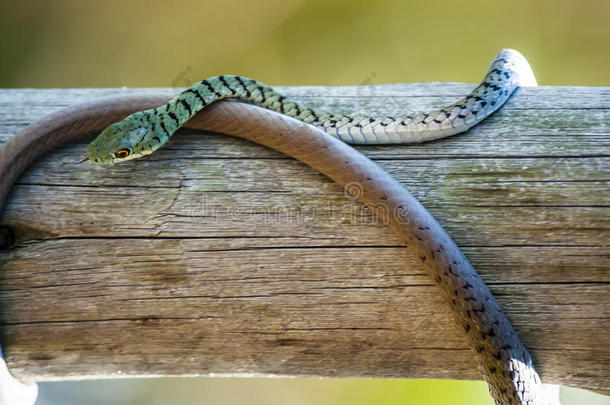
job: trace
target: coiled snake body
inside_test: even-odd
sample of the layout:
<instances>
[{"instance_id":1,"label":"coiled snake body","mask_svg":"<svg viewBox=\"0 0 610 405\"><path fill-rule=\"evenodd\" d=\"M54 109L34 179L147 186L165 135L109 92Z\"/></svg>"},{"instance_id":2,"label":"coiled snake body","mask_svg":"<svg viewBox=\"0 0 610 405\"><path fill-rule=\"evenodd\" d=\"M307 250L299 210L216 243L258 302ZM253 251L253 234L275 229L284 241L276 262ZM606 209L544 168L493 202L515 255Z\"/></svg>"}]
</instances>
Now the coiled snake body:
<instances>
[{"instance_id":1,"label":"coiled snake body","mask_svg":"<svg viewBox=\"0 0 610 405\"><path fill-rule=\"evenodd\" d=\"M481 121L502 105L518 86L535 86L536 80L525 58L517 51L504 49L495 57L483 81L471 94L448 107L418 116L374 118L332 114L303 107L286 99L272 89L248 78L224 75L201 81L168 102L166 98L148 96L124 98L78 106L53 114L29 126L0 148L0 206L16 178L29 163L56 145L82 134L106 128L87 148L88 159L96 163L108 163L132 159L154 152L181 126L209 130L245 138L278 150L300 160L344 186L359 184L359 198L385 220L425 265L434 282L440 287L458 322L465 332L480 369L497 404L550 404L529 355L494 297L459 249L438 223L410 193L377 165L341 141L358 144L423 142L448 136L464 131ZM214 103L222 99L236 99L243 102ZM205 107L205 114L195 114Z\"/></svg>"}]
</instances>

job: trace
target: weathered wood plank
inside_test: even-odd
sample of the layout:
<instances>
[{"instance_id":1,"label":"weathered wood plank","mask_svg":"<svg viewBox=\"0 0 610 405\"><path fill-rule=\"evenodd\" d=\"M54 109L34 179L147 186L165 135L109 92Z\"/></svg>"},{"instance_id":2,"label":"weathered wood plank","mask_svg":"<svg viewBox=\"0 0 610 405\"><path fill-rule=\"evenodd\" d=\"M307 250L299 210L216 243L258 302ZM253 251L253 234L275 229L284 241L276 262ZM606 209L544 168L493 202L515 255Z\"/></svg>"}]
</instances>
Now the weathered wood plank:
<instances>
[{"instance_id":1,"label":"weathered wood plank","mask_svg":"<svg viewBox=\"0 0 610 405\"><path fill-rule=\"evenodd\" d=\"M245 141L220 135L183 131L157 153L145 159L111 167L76 165L92 135L50 153L20 178L1 214L18 232L19 246L0 255L2 338L12 372L21 377L42 380L123 375L265 374L284 375L480 378L462 336L421 266L383 224L326 178L287 157ZM423 145L360 147L411 190L450 232L496 295L534 356L545 382L610 390L610 315L609 180L610 88L541 87L521 90L501 111L465 135ZM285 94L314 106L349 112L391 114L437 107L469 91L471 85L445 83L331 88L307 87L284 88ZM77 90L0 90L0 144L33 120L64 106L98 97L139 92L172 93L171 89L85 89Z\"/></svg>"}]
</instances>

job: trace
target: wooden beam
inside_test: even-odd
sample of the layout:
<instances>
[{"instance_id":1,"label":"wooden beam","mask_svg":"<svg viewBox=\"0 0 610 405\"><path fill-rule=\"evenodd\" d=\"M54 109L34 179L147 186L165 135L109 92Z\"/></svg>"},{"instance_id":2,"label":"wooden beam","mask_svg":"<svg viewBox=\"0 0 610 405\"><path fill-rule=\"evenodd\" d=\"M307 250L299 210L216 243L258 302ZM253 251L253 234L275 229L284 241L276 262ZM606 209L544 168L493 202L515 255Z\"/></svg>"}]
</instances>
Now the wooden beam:
<instances>
[{"instance_id":1,"label":"wooden beam","mask_svg":"<svg viewBox=\"0 0 610 405\"><path fill-rule=\"evenodd\" d=\"M20 178L1 213L2 222L15 227L18 244L13 250L0 252L0 335L10 368L17 377L42 381L114 376L230 374L480 379L465 340L421 265L401 246L397 238L363 206L349 198L339 186L300 163L252 143L218 134L183 131L151 157L114 166L78 165L92 134L46 155ZM501 110L465 135L421 145L358 147L408 187L448 230L498 298L532 355L545 382L599 390L610 390L610 291L609 204L610 88L541 87L520 90ZM398 115L439 107L469 92L473 85L444 83L331 88L315 87L282 88L284 94L311 106L353 113ZM22 90L0 90L0 144L33 121L64 106L110 95L145 93L175 93L172 89Z\"/></svg>"}]
</instances>

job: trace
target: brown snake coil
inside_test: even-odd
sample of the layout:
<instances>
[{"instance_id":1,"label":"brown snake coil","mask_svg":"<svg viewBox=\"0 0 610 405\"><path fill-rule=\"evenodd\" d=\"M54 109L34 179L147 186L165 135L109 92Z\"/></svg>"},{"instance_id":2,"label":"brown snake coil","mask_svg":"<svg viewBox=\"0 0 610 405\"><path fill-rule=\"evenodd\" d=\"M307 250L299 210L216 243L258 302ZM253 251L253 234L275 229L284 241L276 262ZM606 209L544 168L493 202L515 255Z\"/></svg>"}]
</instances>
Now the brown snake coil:
<instances>
[{"instance_id":1,"label":"brown snake coil","mask_svg":"<svg viewBox=\"0 0 610 405\"><path fill-rule=\"evenodd\" d=\"M557 402L546 397L544 388L532 364L532 359L500 307L485 284L453 241L425 208L396 180L373 162L346 144L313 127L289 117L250 105L233 102L218 102L194 117L185 126L241 137L280 151L301 161L324 174L343 186L353 183L360 184L359 199L376 212L424 264L430 276L442 291L455 316L456 321L465 332L476 359L478 367L488 384L490 392L497 404L549 404ZM168 97L141 96L136 97L108 99L65 109L49 115L30 125L0 148L0 208L17 176L34 160L56 146L80 135L100 130L134 112L155 107L168 102Z\"/></svg>"}]
</instances>

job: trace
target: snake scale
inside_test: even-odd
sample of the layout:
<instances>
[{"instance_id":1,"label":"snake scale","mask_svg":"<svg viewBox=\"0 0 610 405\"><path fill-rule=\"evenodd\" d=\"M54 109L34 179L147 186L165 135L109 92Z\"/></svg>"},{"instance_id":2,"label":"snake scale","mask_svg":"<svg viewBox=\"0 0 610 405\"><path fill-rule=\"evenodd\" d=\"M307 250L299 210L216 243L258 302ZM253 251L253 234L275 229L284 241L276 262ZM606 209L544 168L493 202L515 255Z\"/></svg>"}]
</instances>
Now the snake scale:
<instances>
[{"instance_id":1,"label":"snake scale","mask_svg":"<svg viewBox=\"0 0 610 405\"><path fill-rule=\"evenodd\" d=\"M358 198L374 210L389 225L424 264L433 281L441 290L465 335L496 404L556 404L557 400L549 396L533 366L531 357L488 288L456 245L426 209L396 180L373 162L344 143L364 144L411 143L434 140L466 131L501 107L518 86L536 86L536 80L525 58L517 51L504 49L496 56L482 82L471 94L449 106L429 113L412 116L374 118L334 114L307 108L285 98L271 88L251 79L239 76L222 75L201 81L169 101L165 97L145 96L110 99L69 108L52 114L30 125L0 148L0 207L17 177L34 160L55 146L85 133L103 130L87 149L88 159L95 163L111 163L137 158L151 153L160 147L182 126L213 131L244 138L280 151L301 161L326 175L349 190L350 185L357 184L359 188ZM236 100L241 102L216 102L223 99ZM205 108L205 113L196 113Z\"/></svg>"}]
</instances>

